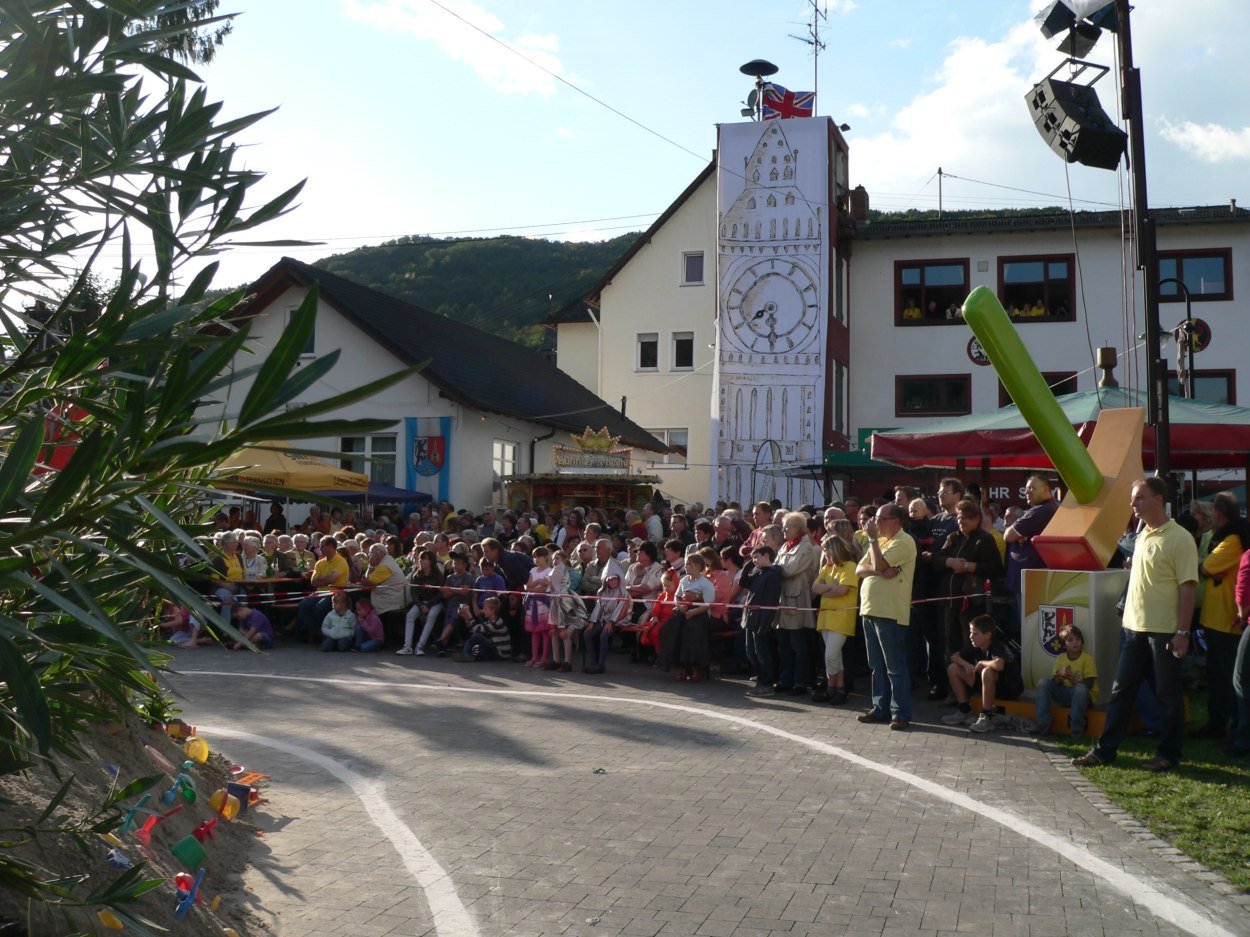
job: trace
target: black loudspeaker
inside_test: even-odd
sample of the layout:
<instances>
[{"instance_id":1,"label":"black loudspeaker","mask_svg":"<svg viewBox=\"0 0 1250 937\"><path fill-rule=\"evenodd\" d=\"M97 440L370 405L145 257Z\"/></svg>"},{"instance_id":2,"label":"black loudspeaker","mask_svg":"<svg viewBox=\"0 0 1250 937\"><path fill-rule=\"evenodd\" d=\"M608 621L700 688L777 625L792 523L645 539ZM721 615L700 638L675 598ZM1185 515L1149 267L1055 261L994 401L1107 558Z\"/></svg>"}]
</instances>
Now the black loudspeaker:
<instances>
[{"instance_id":1,"label":"black loudspeaker","mask_svg":"<svg viewBox=\"0 0 1250 937\"><path fill-rule=\"evenodd\" d=\"M1047 78L1033 87L1026 99L1038 131L1051 149L1069 163L1075 162L1097 168L1115 169L1126 149L1127 135L1118 128L1103 109L1092 86Z\"/></svg>"}]
</instances>

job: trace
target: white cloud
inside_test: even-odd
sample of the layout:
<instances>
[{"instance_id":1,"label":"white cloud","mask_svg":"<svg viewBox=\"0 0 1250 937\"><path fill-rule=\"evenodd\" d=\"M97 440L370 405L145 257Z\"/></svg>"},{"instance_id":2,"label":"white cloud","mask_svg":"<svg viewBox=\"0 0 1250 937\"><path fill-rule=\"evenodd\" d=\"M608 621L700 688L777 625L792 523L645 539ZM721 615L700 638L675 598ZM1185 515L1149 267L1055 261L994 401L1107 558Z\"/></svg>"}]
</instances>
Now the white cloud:
<instances>
[{"instance_id":1,"label":"white cloud","mask_svg":"<svg viewBox=\"0 0 1250 937\"><path fill-rule=\"evenodd\" d=\"M906 48L911 45L913 39L907 38L897 38L888 41L887 45L897 48Z\"/></svg>"},{"instance_id":2,"label":"white cloud","mask_svg":"<svg viewBox=\"0 0 1250 937\"><path fill-rule=\"evenodd\" d=\"M553 35L525 34L513 37L506 36L503 21L471 0L441 0L445 5L474 28L424 0L346 0L344 9L349 18L389 32L406 32L421 39L435 42L446 55L467 64L488 84L502 92L525 95L533 93L547 98L555 92L557 83L553 77L484 35L478 29L498 39L552 73L564 75L564 68L558 56L558 38Z\"/></svg>"},{"instance_id":3,"label":"white cloud","mask_svg":"<svg viewBox=\"0 0 1250 937\"><path fill-rule=\"evenodd\" d=\"M895 114L889 132L854 139L851 163L853 183L863 183L872 196L873 191L891 193L883 207L902 208L907 196L923 189L939 165L950 172L1020 186L1019 178L1043 172L1047 159L1059 165L1034 129L1024 98L1034 81L1053 67L1055 55L1030 20L1017 25L998 41L964 37L950 43L946 57L928 83L932 86ZM920 199L910 207L935 207L936 185L928 199ZM987 195L986 189L958 192L966 196Z\"/></svg>"},{"instance_id":4,"label":"white cloud","mask_svg":"<svg viewBox=\"0 0 1250 937\"><path fill-rule=\"evenodd\" d=\"M1238 130L1216 123L1199 124L1192 121L1183 121L1175 124L1164 118L1160 133L1164 139L1203 162L1216 163L1250 159L1250 126Z\"/></svg>"},{"instance_id":5,"label":"white cloud","mask_svg":"<svg viewBox=\"0 0 1250 937\"><path fill-rule=\"evenodd\" d=\"M555 129L556 136L565 139L573 139L576 135L574 131L568 128L563 127L559 127Z\"/></svg>"},{"instance_id":6,"label":"white cloud","mask_svg":"<svg viewBox=\"0 0 1250 937\"><path fill-rule=\"evenodd\" d=\"M853 103L847 107L847 112L850 116L862 118L869 116L873 110L869 106L858 103Z\"/></svg>"},{"instance_id":7,"label":"white cloud","mask_svg":"<svg viewBox=\"0 0 1250 937\"><path fill-rule=\"evenodd\" d=\"M849 13L857 8L857 3L853 0L826 0L826 13Z\"/></svg>"}]
</instances>

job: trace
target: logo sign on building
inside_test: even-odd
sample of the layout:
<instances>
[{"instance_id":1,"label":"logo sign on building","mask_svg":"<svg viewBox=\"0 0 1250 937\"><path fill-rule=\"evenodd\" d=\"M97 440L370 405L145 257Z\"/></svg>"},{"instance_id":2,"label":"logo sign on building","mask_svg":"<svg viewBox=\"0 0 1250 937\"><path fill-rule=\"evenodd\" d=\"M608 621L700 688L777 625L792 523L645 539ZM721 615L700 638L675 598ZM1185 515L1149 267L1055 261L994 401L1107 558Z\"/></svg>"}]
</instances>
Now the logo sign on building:
<instances>
[{"instance_id":1,"label":"logo sign on building","mask_svg":"<svg viewBox=\"0 0 1250 937\"><path fill-rule=\"evenodd\" d=\"M826 117L729 124L719 126L717 180L717 349L712 407L715 429L712 455L719 498L747 503L757 499L759 453L779 448L786 461L799 465L821 461L825 388L825 352L832 236L829 225L832 126ZM817 498L814 483L780 476L778 496L790 505Z\"/></svg>"},{"instance_id":2,"label":"logo sign on building","mask_svg":"<svg viewBox=\"0 0 1250 937\"><path fill-rule=\"evenodd\" d=\"M1065 649L1060 636L1067 627L1073 625L1075 620L1075 607L1066 605L1039 605L1038 610L1038 623L1037 634L1039 642L1044 650L1053 657L1057 656Z\"/></svg>"},{"instance_id":3,"label":"logo sign on building","mask_svg":"<svg viewBox=\"0 0 1250 937\"><path fill-rule=\"evenodd\" d=\"M415 437L413 441L413 465L418 474L427 477L437 475L444 467L446 460L446 438L442 436L426 436L424 437Z\"/></svg>"},{"instance_id":4,"label":"logo sign on building","mask_svg":"<svg viewBox=\"0 0 1250 937\"><path fill-rule=\"evenodd\" d=\"M553 448L553 461L557 471L575 471L581 473L600 473L621 474L630 472L631 450L627 449L596 452L556 445Z\"/></svg>"}]
</instances>

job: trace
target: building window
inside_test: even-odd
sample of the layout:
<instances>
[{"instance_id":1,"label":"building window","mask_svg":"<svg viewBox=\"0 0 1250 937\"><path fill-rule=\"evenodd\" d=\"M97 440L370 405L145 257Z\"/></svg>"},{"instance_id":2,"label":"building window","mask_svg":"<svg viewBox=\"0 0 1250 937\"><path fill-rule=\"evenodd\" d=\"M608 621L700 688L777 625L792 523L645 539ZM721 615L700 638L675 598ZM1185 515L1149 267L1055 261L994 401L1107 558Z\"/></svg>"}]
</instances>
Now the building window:
<instances>
[{"instance_id":1,"label":"building window","mask_svg":"<svg viewBox=\"0 0 1250 937\"><path fill-rule=\"evenodd\" d=\"M494 439L492 449L492 490L497 495L501 495L503 488L503 477L517 474L517 464L519 448L519 444L510 441Z\"/></svg>"},{"instance_id":2,"label":"building window","mask_svg":"<svg viewBox=\"0 0 1250 937\"><path fill-rule=\"evenodd\" d=\"M340 437L340 451L344 454L339 463L342 468L364 474L373 482L385 485L396 486L396 446L397 440L395 435Z\"/></svg>"},{"instance_id":3,"label":"building window","mask_svg":"<svg viewBox=\"0 0 1250 937\"><path fill-rule=\"evenodd\" d=\"M1233 299L1233 287L1231 273L1231 250L1226 248L1210 250L1173 251L1159 252L1159 275L1161 280L1172 278L1180 279L1189 290L1190 299L1194 301L1216 301ZM1183 293L1175 283L1164 283L1159 290L1160 302L1179 302L1184 300Z\"/></svg>"},{"instance_id":4,"label":"building window","mask_svg":"<svg viewBox=\"0 0 1250 937\"><path fill-rule=\"evenodd\" d=\"M1206 370L1201 369L1193 371L1193 380L1194 400L1231 405L1236 405L1235 378L1237 373L1233 370ZM1169 371L1169 394L1176 396L1183 396L1180 383L1175 371Z\"/></svg>"},{"instance_id":5,"label":"building window","mask_svg":"<svg viewBox=\"0 0 1250 937\"><path fill-rule=\"evenodd\" d=\"M690 370L694 369L694 332L673 332L672 336L671 369L675 371Z\"/></svg>"},{"instance_id":6,"label":"building window","mask_svg":"<svg viewBox=\"0 0 1250 937\"><path fill-rule=\"evenodd\" d=\"M900 261L895 263L895 325L909 326L960 323L962 320L958 312L969 291L969 261L965 258L960 260Z\"/></svg>"},{"instance_id":7,"label":"building window","mask_svg":"<svg viewBox=\"0 0 1250 937\"><path fill-rule=\"evenodd\" d=\"M647 429L649 433L670 447L672 451L664 455L657 455L652 464L654 468L677 469L683 469L687 468L688 429L666 428L668 429Z\"/></svg>"},{"instance_id":8,"label":"building window","mask_svg":"<svg viewBox=\"0 0 1250 937\"><path fill-rule=\"evenodd\" d=\"M704 252L700 251L682 253L682 285L704 285Z\"/></svg>"},{"instance_id":9,"label":"building window","mask_svg":"<svg viewBox=\"0 0 1250 937\"><path fill-rule=\"evenodd\" d=\"M1074 256L1070 255L1007 257L999 258L999 298L1012 320L1026 322L1040 319L1050 321L1073 321L1074 317Z\"/></svg>"},{"instance_id":10,"label":"building window","mask_svg":"<svg viewBox=\"0 0 1250 937\"><path fill-rule=\"evenodd\" d=\"M971 378L969 374L950 374L946 375L896 375L896 417L924 416L946 416L965 415L971 412Z\"/></svg>"},{"instance_id":11,"label":"building window","mask_svg":"<svg viewBox=\"0 0 1250 937\"><path fill-rule=\"evenodd\" d=\"M314 321L314 328L310 334L306 345L301 353L301 357L310 357L315 355L315 340L316 326ZM286 325L288 329L291 325L294 314L298 311L298 307L289 307L286 311Z\"/></svg>"},{"instance_id":12,"label":"building window","mask_svg":"<svg viewBox=\"0 0 1250 937\"><path fill-rule=\"evenodd\" d=\"M1043 372L1042 376L1048 386L1056 396L1074 393L1078 391L1077 372ZM1013 401L1000 381L998 387L998 404L1000 408L1012 405Z\"/></svg>"},{"instance_id":13,"label":"building window","mask_svg":"<svg viewBox=\"0 0 1250 937\"><path fill-rule=\"evenodd\" d=\"M637 337L636 370L643 371L657 371L659 366L659 337L657 333L639 333Z\"/></svg>"}]
</instances>

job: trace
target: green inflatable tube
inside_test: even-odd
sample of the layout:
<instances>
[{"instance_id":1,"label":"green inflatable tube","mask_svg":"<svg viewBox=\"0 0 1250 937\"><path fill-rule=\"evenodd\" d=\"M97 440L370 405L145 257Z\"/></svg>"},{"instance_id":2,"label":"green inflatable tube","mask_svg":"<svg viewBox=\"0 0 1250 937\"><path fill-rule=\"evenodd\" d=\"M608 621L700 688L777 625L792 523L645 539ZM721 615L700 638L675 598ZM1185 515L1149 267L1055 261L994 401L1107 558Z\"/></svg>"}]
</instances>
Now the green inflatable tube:
<instances>
[{"instance_id":1,"label":"green inflatable tube","mask_svg":"<svg viewBox=\"0 0 1250 937\"><path fill-rule=\"evenodd\" d=\"M963 305L964 317L992 363L1001 381L1065 483L1080 503L1090 503L1098 494L1104 481L1101 474L1040 373L994 292L983 285L973 290Z\"/></svg>"}]
</instances>

